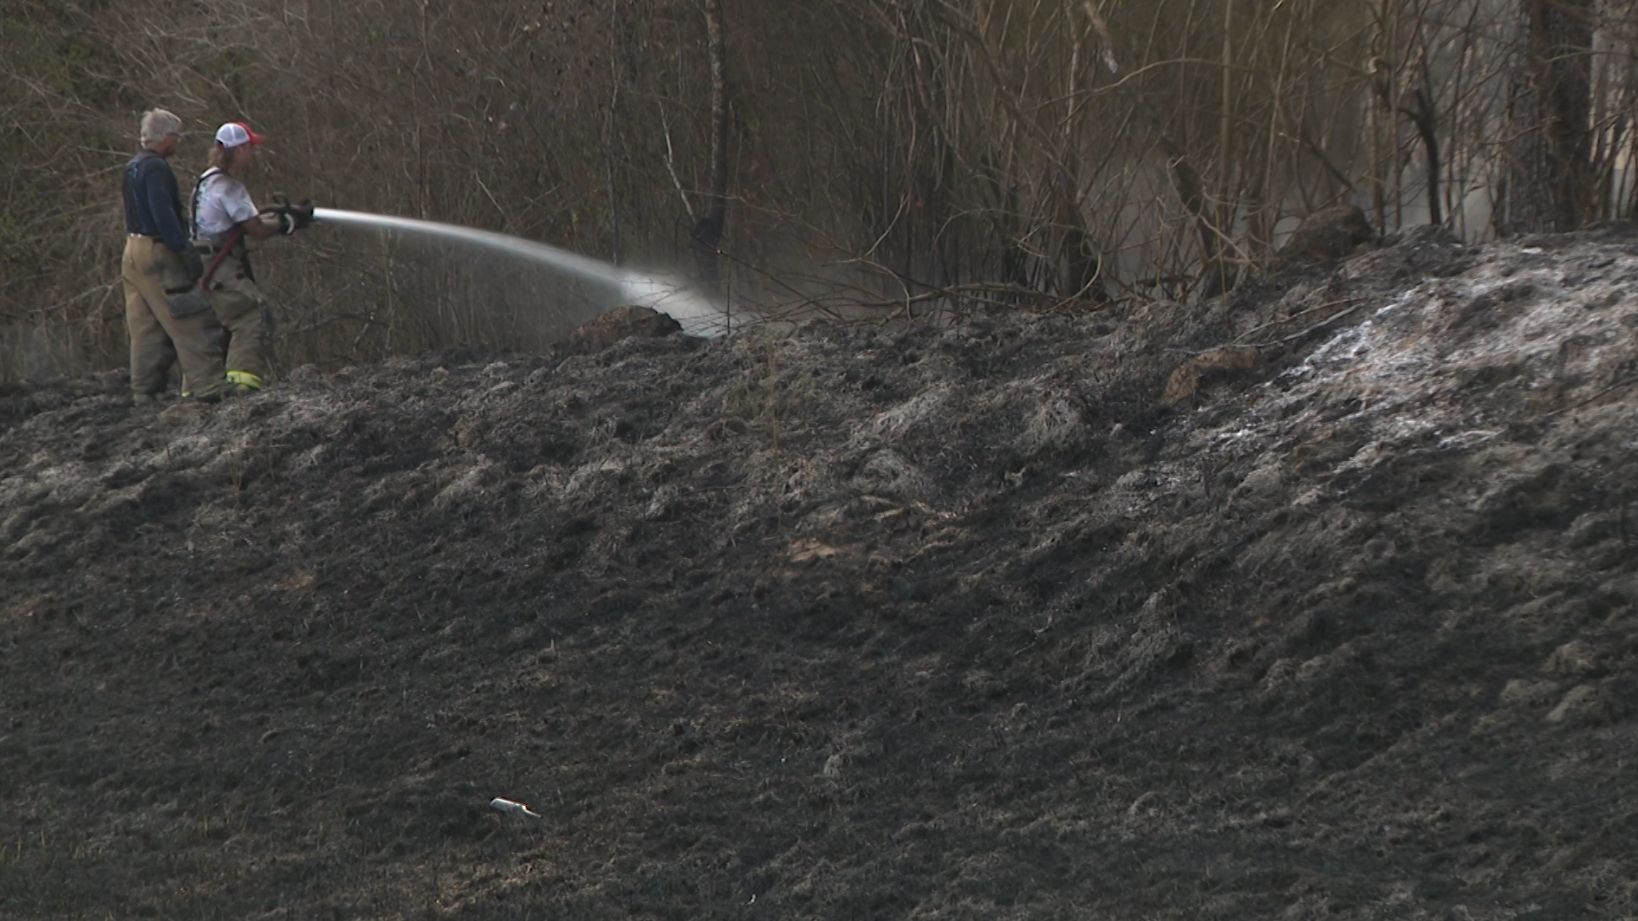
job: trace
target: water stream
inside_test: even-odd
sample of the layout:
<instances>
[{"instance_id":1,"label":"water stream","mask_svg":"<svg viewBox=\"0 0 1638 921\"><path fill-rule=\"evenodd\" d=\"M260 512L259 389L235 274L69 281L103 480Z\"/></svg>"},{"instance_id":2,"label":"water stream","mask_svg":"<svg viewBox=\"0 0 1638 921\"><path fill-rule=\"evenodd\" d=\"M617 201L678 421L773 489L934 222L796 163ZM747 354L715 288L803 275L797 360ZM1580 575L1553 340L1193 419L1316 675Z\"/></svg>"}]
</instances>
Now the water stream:
<instances>
[{"instance_id":1,"label":"water stream","mask_svg":"<svg viewBox=\"0 0 1638 921\"><path fill-rule=\"evenodd\" d=\"M716 337L740 328L748 317L732 314L677 280L623 269L608 263L537 242L493 232L416 219L318 207L314 213L316 221L324 225L365 228L474 247L534 262L584 281L610 286L619 292L620 303L648 307L674 317L689 335Z\"/></svg>"}]
</instances>

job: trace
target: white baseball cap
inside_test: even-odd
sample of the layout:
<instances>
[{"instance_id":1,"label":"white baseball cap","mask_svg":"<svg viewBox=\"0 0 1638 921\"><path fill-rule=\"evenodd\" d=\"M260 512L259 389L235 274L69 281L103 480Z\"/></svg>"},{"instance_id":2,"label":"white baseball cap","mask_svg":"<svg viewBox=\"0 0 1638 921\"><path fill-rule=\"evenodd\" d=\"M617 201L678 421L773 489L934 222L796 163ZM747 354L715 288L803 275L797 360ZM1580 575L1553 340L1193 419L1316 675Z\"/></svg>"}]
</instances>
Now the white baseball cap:
<instances>
[{"instance_id":1,"label":"white baseball cap","mask_svg":"<svg viewBox=\"0 0 1638 921\"><path fill-rule=\"evenodd\" d=\"M260 146L263 142L264 138L251 130L248 125L241 122L229 122L223 124L217 131L215 135L216 142L227 148L237 147L248 143L254 146Z\"/></svg>"}]
</instances>

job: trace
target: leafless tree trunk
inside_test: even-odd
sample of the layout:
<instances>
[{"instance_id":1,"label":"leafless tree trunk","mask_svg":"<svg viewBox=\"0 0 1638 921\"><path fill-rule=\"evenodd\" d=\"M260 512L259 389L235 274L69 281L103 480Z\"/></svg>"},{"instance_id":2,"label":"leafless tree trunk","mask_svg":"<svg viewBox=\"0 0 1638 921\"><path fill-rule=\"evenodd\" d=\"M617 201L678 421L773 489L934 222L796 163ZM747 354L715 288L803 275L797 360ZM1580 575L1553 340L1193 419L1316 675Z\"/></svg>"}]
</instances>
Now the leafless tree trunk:
<instances>
[{"instance_id":1,"label":"leafless tree trunk","mask_svg":"<svg viewBox=\"0 0 1638 921\"><path fill-rule=\"evenodd\" d=\"M692 237L697 272L700 283L709 290L720 293L722 287L720 255L720 245L724 237L727 217L728 146L728 90L726 74L726 48L723 17L723 0L705 0L704 6L708 30L708 49L711 85L710 120L710 168L707 206L703 214L696 219Z\"/></svg>"},{"instance_id":2,"label":"leafless tree trunk","mask_svg":"<svg viewBox=\"0 0 1638 921\"><path fill-rule=\"evenodd\" d=\"M1415 63L1415 85L1407 89L1398 88L1393 66L1379 57L1373 61L1373 87L1381 104L1391 117L1395 110L1407 120L1416 131L1423 144L1427 169L1426 192L1430 224L1440 224L1444 222L1440 188L1440 175L1443 168L1438 135L1437 113L1431 94L1431 82L1426 78L1426 62Z\"/></svg>"},{"instance_id":3,"label":"leafless tree trunk","mask_svg":"<svg viewBox=\"0 0 1638 921\"><path fill-rule=\"evenodd\" d=\"M1583 224L1590 212L1593 177L1590 159L1591 59L1595 0L1521 0L1524 33L1520 58L1511 97L1511 132L1504 217L1500 229L1505 233L1569 231Z\"/></svg>"}]
</instances>

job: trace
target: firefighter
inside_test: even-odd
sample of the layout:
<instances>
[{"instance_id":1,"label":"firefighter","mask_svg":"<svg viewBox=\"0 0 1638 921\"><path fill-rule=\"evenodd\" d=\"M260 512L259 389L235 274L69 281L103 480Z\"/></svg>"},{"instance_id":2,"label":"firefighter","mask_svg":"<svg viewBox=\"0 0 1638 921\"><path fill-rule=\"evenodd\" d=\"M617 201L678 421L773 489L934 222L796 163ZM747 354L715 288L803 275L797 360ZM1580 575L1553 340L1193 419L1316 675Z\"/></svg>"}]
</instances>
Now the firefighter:
<instances>
[{"instance_id":1,"label":"firefighter","mask_svg":"<svg viewBox=\"0 0 1638 921\"><path fill-rule=\"evenodd\" d=\"M141 150L128 164L123 172L122 193L127 238L122 260L122 279L126 302L126 321L130 342L130 377L133 403L155 402L167 387L171 367L179 358L185 381L191 382L195 399L217 401L225 391L220 326L204 299L191 294L204 269L202 260L188 240L176 179L166 160L175 154L180 140L181 120L168 110L156 109L144 113L139 124Z\"/></svg>"},{"instance_id":2,"label":"firefighter","mask_svg":"<svg viewBox=\"0 0 1638 921\"><path fill-rule=\"evenodd\" d=\"M294 206L283 203L259 211L242 181L253 166L263 138L241 122L227 122L217 130L207 169L199 178L193 193L193 245L202 260L222 259L207 285L207 296L228 337L224 374L230 391L242 394L261 390L268 382L272 371L274 321L270 306L256 283L245 240L292 234L312 221L313 210L310 204Z\"/></svg>"}]
</instances>

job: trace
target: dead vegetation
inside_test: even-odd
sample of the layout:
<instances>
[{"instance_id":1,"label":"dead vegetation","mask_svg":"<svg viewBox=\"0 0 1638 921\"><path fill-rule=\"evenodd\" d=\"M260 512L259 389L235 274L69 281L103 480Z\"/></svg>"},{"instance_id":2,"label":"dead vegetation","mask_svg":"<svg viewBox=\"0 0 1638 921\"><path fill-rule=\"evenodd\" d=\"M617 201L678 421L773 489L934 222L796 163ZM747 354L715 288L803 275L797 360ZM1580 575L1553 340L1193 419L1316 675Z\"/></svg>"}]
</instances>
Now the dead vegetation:
<instances>
[{"instance_id":1,"label":"dead vegetation","mask_svg":"<svg viewBox=\"0 0 1638 921\"><path fill-rule=\"evenodd\" d=\"M954 312L1002 307L1055 313L1140 300L1193 302L1255 279L1303 217L1338 205L1359 207L1373 239L1433 222L1469 240L1633 216L1634 11L1629 0L1163 0L739 0L551 6L508 0L474 10L397 0L369 0L344 12L311 4L135 2L93 4L14 0L4 26L10 66L0 77L0 187L9 205L0 229L0 379L115 366L122 358L113 171L128 152L135 115L152 103L176 108L195 131L177 166L189 176L202 164L204 129L230 116L246 118L276 138L256 188L294 192L328 204L484 227L643 267L708 266L727 296L763 314L942 321ZM462 344L543 346L568 331L556 309L577 295L556 279L442 255L413 245L316 232L293 247L269 247L262 265L280 302L288 362L333 365Z\"/></svg>"}]
</instances>

